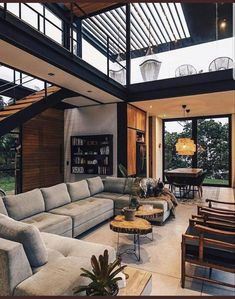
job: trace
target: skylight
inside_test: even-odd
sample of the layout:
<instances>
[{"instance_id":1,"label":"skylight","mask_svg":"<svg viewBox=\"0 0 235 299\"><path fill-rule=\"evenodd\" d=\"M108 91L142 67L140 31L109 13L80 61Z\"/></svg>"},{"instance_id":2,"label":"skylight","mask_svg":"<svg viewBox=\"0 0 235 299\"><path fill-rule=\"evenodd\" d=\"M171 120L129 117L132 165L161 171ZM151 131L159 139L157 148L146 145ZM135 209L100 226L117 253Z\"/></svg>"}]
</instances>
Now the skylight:
<instances>
[{"instance_id":1,"label":"skylight","mask_svg":"<svg viewBox=\"0 0 235 299\"><path fill-rule=\"evenodd\" d=\"M166 43L172 42L190 37L190 35L183 11L180 3L131 3L131 50L137 50L145 48L149 46L149 23L150 25L150 44L154 46ZM120 48L125 48L126 38L125 7L120 7L114 10L105 12L87 19L83 20L83 28L99 38L99 42L105 46L107 45L107 37L108 37L115 42L120 44ZM120 49L114 45L111 49L112 53L117 53Z\"/></svg>"}]
</instances>

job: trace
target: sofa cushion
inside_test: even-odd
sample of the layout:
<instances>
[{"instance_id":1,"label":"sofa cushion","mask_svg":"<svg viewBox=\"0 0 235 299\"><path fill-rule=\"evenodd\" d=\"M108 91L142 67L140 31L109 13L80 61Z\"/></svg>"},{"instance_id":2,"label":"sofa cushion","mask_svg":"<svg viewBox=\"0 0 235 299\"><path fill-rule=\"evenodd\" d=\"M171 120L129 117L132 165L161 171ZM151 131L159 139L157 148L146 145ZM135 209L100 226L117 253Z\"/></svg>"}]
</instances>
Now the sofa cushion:
<instances>
[{"instance_id":1,"label":"sofa cushion","mask_svg":"<svg viewBox=\"0 0 235 299\"><path fill-rule=\"evenodd\" d=\"M45 211L45 204L40 190L38 189L34 189L34 190L19 194L15 195L9 195L4 197L3 200L7 210L9 216L16 220L20 220Z\"/></svg>"},{"instance_id":2,"label":"sofa cushion","mask_svg":"<svg viewBox=\"0 0 235 299\"><path fill-rule=\"evenodd\" d=\"M99 198L90 197L90 198L85 199L65 205L61 207L52 210L49 212L56 214L62 215L66 215L72 217L73 221L73 226L75 227L80 225L88 221L93 218L106 212L113 209L113 201L109 199Z\"/></svg>"},{"instance_id":3,"label":"sofa cushion","mask_svg":"<svg viewBox=\"0 0 235 299\"><path fill-rule=\"evenodd\" d=\"M90 191L88 187L88 184L86 180L82 180L72 183L67 183L68 192L69 192L72 202L75 201L90 197Z\"/></svg>"},{"instance_id":4,"label":"sofa cushion","mask_svg":"<svg viewBox=\"0 0 235 299\"><path fill-rule=\"evenodd\" d=\"M104 186L102 180L99 176L96 177L87 179L88 184L91 196L104 191Z\"/></svg>"},{"instance_id":5,"label":"sofa cushion","mask_svg":"<svg viewBox=\"0 0 235 299\"><path fill-rule=\"evenodd\" d=\"M110 192L103 192L99 193L93 196L93 197L98 198L105 198L115 200L121 197L123 194Z\"/></svg>"},{"instance_id":6,"label":"sofa cushion","mask_svg":"<svg viewBox=\"0 0 235 299\"><path fill-rule=\"evenodd\" d=\"M26 254L30 264L33 267L37 267L42 265L47 262L47 253L45 245L41 238L40 233L37 227L33 225L28 224L17 221L9 217L4 215L0 215L0 237L3 238L20 243L23 245Z\"/></svg>"},{"instance_id":7,"label":"sofa cushion","mask_svg":"<svg viewBox=\"0 0 235 299\"><path fill-rule=\"evenodd\" d=\"M90 259L85 259L74 257L60 257L54 262L46 265L33 275L24 281L17 285L14 292L14 296L72 296L74 293L74 289L80 285L89 283L89 279L84 279L80 276L81 272L81 267L87 268L90 262Z\"/></svg>"},{"instance_id":8,"label":"sofa cushion","mask_svg":"<svg viewBox=\"0 0 235 299\"><path fill-rule=\"evenodd\" d=\"M67 235L69 234L71 238L72 236L72 220L70 216L56 215L51 213L43 212L45 213L40 213L31 217L21 220L25 223L32 224L34 225L42 232L52 233L60 235Z\"/></svg>"},{"instance_id":9,"label":"sofa cushion","mask_svg":"<svg viewBox=\"0 0 235 299\"><path fill-rule=\"evenodd\" d=\"M152 201L154 200L148 200L148 198L144 199L140 199L139 202L142 205L146 204L151 205L155 208L163 209L164 214L168 209L168 205L167 201L162 200L158 200ZM122 195L121 197L113 198L114 202L114 205L115 209L121 209L129 205L129 195L125 194L127 195Z\"/></svg>"},{"instance_id":10,"label":"sofa cushion","mask_svg":"<svg viewBox=\"0 0 235 299\"><path fill-rule=\"evenodd\" d=\"M124 194L123 193L127 183L128 182L126 178L110 177L106 177L106 179L104 181L104 191L107 192L111 192Z\"/></svg>"},{"instance_id":11,"label":"sofa cushion","mask_svg":"<svg viewBox=\"0 0 235 299\"><path fill-rule=\"evenodd\" d=\"M51 187L45 188L41 188L41 192L42 192L45 203L46 211L56 208L71 202L71 199L68 192L67 187L65 183L60 183L62 184L58 184Z\"/></svg>"},{"instance_id":12,"label":"sofa cushion","mask_svg":"<svg viewBox=\"0 0 235 299\"><path fill-rule=\"evenodd\" d=\"M49 260L47 264L34 270L34 275L17 286L14 295L25 296L25 295L38 296L50 296L73 295L73 289L81 285L86 285L89 283L89 279L80 276L82 267L91 271L91 266L90 259L93 254L97 256L103 253L105 249L108 249L109 255L109 262L113 262L117 256L113 247L101 244L97 244L75 239L70 239L52 234L42 233L41 235L47 247L49 255Z\"/></svg>"},{"instance_id":13,"label":"sofa cushion","mask_svg":"<svg viewBox=\"0 0 235 299\"><path fill-rule=\"evenodd\" d=\"M0 195L0 214L8 215L6 208L3 201L3 199Z\"/></svg>"},{"instance_id":14,"label":"sofa cushion","mask_svg":"<svg viewBox=\"0 0 235 299\"><path fill-rule=\"evenodd\" d=\"M113 262L116 258L116 253L114 248L110 246L103 244L99 244L82 240L75 239L69 238L69 239L64 237L46 233L41 233L42 237L45 243L47 248L57 251L61 254L66 257L73 256L85 258L89 258L90 259L93 254L97 256L104 252L105 249L108 249L109 255L109 262Z\"/></svg>"}]
</instances>

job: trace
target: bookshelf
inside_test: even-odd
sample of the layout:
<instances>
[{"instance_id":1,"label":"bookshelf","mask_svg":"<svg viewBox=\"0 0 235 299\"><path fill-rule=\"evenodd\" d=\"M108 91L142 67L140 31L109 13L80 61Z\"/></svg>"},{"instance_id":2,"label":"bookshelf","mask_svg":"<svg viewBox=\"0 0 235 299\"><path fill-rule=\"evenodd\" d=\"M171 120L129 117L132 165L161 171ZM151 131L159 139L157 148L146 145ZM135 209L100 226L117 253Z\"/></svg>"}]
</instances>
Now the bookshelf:
<instances>
[{"instance_id":1,"label":"bookshelf","mask_svg":"<svg viewBox=\"0 0 235 299\"><path fill-rule=\"evenodd\" d=\"M97 135L75 136L71 136L71 174L86 174L109 175L113 175L113 135L105 134L107 135Z\"/></svg>"}]
</instances>

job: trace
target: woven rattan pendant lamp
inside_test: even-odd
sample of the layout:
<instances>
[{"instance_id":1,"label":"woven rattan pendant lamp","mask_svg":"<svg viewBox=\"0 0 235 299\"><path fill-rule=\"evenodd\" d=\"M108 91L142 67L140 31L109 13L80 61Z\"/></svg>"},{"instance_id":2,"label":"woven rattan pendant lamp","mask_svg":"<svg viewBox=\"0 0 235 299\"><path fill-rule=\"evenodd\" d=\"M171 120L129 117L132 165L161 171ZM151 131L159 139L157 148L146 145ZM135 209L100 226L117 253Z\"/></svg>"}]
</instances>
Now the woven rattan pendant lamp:
<instances>
[{"instance_id":1,"label":"woven rattan pendant lamp","mask_svg":"<svg viewBox=\"0 0 235 299\"><path fill-rule=\"evenodd\" d=\"M189 156L193 156L196 151L196 146L194 142L195 141L190 138L180 138L177 140L176 147L176 151L178 155ZM182 107L184 111L184 115L185 117L185 112L189 113L191 111L188 109L186 109L186 105L182 105Z\"/></svg>"}]
</instances>

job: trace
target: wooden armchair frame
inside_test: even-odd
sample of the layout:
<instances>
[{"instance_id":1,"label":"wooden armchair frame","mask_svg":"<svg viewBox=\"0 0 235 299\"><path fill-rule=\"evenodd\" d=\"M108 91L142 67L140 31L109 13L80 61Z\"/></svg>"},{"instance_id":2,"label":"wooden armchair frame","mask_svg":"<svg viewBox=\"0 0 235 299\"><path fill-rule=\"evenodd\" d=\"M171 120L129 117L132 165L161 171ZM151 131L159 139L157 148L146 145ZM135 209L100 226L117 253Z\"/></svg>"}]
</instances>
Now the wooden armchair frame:
<instances>
[{"instance_id":1,"label":"wooden armchair frame","mask_svg":"<svg viewBox=\"0 0 235 299\"><path fill-rule=\"evenodd\" d=\"M226 248L232 249L235 253L235 244L216 240L216 238L211 239L204 237L204 233L211 233L215 235L219 235L235 237L235 232L234 232L207 227L199 224L195 224L191 223L195 229L199 232L199 236L196 236L184 234L182 235L181 252L181 285L183 289L185 286L185 278L187 277L210 283L213 283L229 287L235 288L235 283L234 285L224 282L212 279L211 278L211 273L213 268L216 269L221 270L226 272L235 273L235 269L227 267L221 263L222 264L216 263L216 264L209 262L204 259L204 253L205 245L211 244L212 245L216 245L217 248L222 250ZM209 268L209 278L194 275L190 275L186 273L186 263L188 263L204 267ZM187 240L196 241L199 249L198 258L192 258L186 255L186 250ZM197 221L196 219L191 221Z\"/></svg>"}]
</instances>

